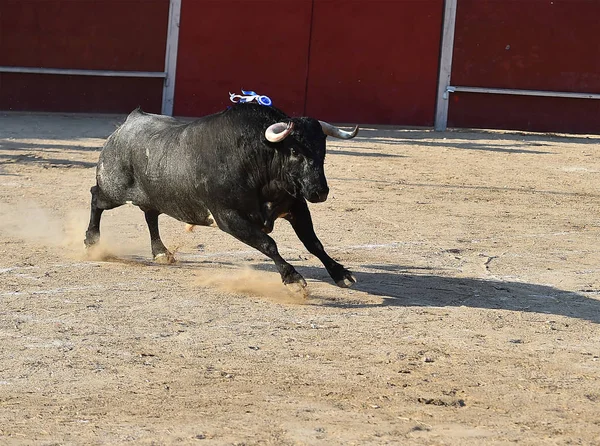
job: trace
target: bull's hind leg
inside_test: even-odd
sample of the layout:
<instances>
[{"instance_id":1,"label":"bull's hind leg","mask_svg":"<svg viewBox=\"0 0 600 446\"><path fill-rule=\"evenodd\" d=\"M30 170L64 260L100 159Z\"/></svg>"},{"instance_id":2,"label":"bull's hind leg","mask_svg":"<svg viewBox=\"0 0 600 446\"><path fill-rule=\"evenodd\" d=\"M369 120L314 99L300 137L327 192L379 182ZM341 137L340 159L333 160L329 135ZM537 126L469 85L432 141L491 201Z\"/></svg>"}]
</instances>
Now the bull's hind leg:
<instances>
[{"instance_id":1,"label":"bull's hind leg","mask_svg":"<svg viewBox=\"0 0 600 446\"><path fill-rule=\"evenodd\" d=\"M175 262L174 256L165 246L160 237L158 222L159 212L155 210L145 210L144 212L150 235L152 253L156 262L169 264Z\"/></svg>"},{"instance_id":2,"label":"bull's hind leg","mask_svg":"<svg viewBox=\"0 0 600 446\"><path fill-rule=\"evenodd\" d=\"M91 206L90 221L86 232L86 236L84 242L86 248L90 248L98 242L100 237L100 222L102 214L104 210L98 207L98 201L99 189L97 185L91 188L90 191L92 196L91 201Z\"/></svg>"},{"instance_id":3,"label":"bull's hind leg","mask_svg":"<svg viewBox=\"0 0 600 446\"><path fill-rule=\"evenodd\" d=\"M104 197L98 185L94 185L90 190L92 196L91 201L90 221L86 233L86 237L84 241L86 248L90 248L95 245L96 245L100 238L100 222L103 211L113 209L125 203L114 203Z\"/></svg>"}]
</instances>

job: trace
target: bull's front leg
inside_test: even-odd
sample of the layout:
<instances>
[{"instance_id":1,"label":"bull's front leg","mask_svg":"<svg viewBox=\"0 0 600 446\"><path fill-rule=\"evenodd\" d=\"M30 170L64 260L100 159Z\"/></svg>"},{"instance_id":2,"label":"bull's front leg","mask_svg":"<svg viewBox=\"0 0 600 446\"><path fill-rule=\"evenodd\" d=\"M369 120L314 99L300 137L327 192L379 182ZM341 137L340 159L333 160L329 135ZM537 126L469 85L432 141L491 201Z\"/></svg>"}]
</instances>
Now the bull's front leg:
<instances>
[{"instance_id":1,"label":"bull's front leg","mask_svg":"<svg viewBox=\"0 0 600 446\"><path fill-rule=\"evenodd\" d=\"M273 260L281 276L283 283L290 288L291 291L296 292L302 291L306 286L306 282L302 276L296 271L294 267L284 260L279 253L275 241L269 236L263 232L261 227L258 226L242 216L238 212L231 210L216 212L214 216L219 228L233 236L244 243L258 250Z\"/></svg>"},{"instance_id":2,"label":"bull's front leg","mask_svg":"<svg viewBox=\"0 0 600 446\"><path fill-rule=\"evenodd\" d=\"M298 199L294 203L289 213L286 218L291 224L297 235L309 252L319 258L336 284L341 287L350 287L357 281L352 273L343 266L334 260L326 253L322 244L315 234L311 216L306 201L302 199Z\"/></svg>"}]
</instances>

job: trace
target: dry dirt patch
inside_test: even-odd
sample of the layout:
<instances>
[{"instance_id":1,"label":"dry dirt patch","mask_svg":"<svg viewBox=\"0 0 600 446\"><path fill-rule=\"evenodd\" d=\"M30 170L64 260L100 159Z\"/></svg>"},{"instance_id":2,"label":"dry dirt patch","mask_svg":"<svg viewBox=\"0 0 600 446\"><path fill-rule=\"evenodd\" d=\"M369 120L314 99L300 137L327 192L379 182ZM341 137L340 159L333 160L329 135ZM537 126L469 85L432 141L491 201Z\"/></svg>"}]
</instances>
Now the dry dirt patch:
<instances>
[{"instance_id":1,"label":"dry dirt patch","mask_svg":"<svg viewBox=\"0 0 600 446\"><path fill-rule=\"evenodd\" d=\"M121 117L0 114L0 440L12 444L118 444L122 443L245 444L600 444L600 272L597 244L600 234L599 137L491 132L435 132L404 129L366 129L352 142L330 141L326 169L332 193L327 203L311 206L316 229L329 253L355 272L359 282L353 290L335 288L322 266L304 250L286 223L279 221L273 234L283 255L308 279L311 295L306 301L287 296L270 261L216 229L201 228L190 235L179 222L161 216L162 237L180 261L171 267L152 263L143 214L128 205L105 214L102 230L106 256L97 261L85 258L82 248L95 165L102 142L120 121Z\"/></svg>"}]
</instances>

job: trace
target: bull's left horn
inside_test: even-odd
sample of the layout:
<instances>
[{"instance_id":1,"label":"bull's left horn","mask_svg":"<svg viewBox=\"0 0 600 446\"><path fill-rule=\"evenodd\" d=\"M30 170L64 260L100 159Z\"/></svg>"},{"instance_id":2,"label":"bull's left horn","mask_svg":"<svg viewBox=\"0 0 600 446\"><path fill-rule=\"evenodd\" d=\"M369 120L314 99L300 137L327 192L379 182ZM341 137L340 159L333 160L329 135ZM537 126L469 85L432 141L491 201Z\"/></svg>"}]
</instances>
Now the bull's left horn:
<instances>
[{"instance_id":1,"label":"bull's left horn","mask_svg":"<svg viewBox=\"0 0 600 446\"><path fill-rule=\"evenodd\" d=\"M274 143L279 142L285 139L292 131L294 127L293 122L286 123L282 122L278 122L269 126L265 131L265 138L269 141Z\"/></svg>"},{"instance_id":2,"label":"bull's left horn","mask_svg":"<svg viewBox=\"0 0 600 446\"><path fill-rule=\"evenodd\" d=\"M323 131L326 135L342 139L349 139L353 138L358 134L359 128L357 125L351 132L345 131L324 121L319 121Z\"/></svg>"}]
</instances>

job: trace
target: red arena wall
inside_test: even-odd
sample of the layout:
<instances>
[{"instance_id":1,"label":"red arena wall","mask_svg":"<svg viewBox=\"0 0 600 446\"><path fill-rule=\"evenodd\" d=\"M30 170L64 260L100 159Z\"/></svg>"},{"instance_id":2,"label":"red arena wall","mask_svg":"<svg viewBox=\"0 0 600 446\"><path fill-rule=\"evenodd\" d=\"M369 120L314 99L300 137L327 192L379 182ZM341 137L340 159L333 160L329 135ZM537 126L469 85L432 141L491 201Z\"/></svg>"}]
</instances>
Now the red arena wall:
<instances>
[{"instance_id":1,"label":"red arena wall","mask_svg":"<svg viewBox=\"0 0 600 446\"><path fill-rule=\"evenodd\" d=\"M598 19L600 15L600 2L593 0L458 0L455 42L451 84L458 86L482 87L588 93L600 93L600 46L598 36ZM508 128L543 131L587 132L600 132L600 100L463 93L453 93L450 97L448 126L463 127Z\"/></svg>"},{"instance_id":2,"label":"red arena wall","mask_svg":"<svg viewBox=\"0 0 600 446\"><path fill-rule=\"evenodd\" d=\"M356 0L257 0L252 2L239 0L183 0L176 83L175 115L197 116L221 110L229 104L227 92L238 92L242 88L269 95L277 106L292 115L306 114L335 122L351 122L416 125L433 125L443 0L374 0L370 1Z\"/></svg>"},{"instance_id":3,"label":"red arena wall","mask_svg":"<svg viewBox=\"0 0 600 446\"><path fill-rule=\"evenodd\" d=\"M310 62L306 103L306 114L335 122L351 122L429 126L433 125L437 84L443 7L443 0L398 0L394 1L378 0L367 1L357 0L315 0L310 51Z\"/></svg>"},{"instance_id":4,"label":"red arena wall","mask_svg":"<svg viewBox=\"0 0 600 446\"><path fill-rule=\"evenodd\" d=\"M433 126L439 66L444 0L182 0L174 104L174 115L198 116L222 110L230 104L228 94L248 88L271 97L275 105L292 115L310 115L333 122ZM597 34L600 1L594 0L458 0L451 84L457 86L587 93L600 93L600 46ZM170 0L0 0L0 66L17 67L165 72L165 56ZM0 73L0 110L111 112L125 113L138 106L150 112L160 112L163 90L163 78L113 77L44 74ZM450 127L508 128L529 130L600 133L600 100L469 93L450 93L448 123Z\"/></svg>"},{"instance_id":5,"label":"red arena wall","mask_svg":"<svg viewBox=\"0 0 600 446\"><path fill-rule=\"evenodd\" d=\"M132 71L163 71L164 67L169 0L0 0L0 65L5 66ZM0 108L15 110L121 112L140 106L148 110L158 112L161 107L163 79L122 78L33 74L0 73Z\"/></svg>"},{"instance_id":6,"label":"red arena wall","mask_svg":"<svg viewBox=\"0 0 600 446\"><path fill-rule=\"evenodd\" d=\"M219 111L230 105L228 92L239 93L241 89L253 90L271 97L274 105L281 108L290 114L302 114L304 107L312 2L300 0L258 0L254 1L236 0L182 0L174 114L188 116L198 116Z\"/></svg>"}]
</instances>

